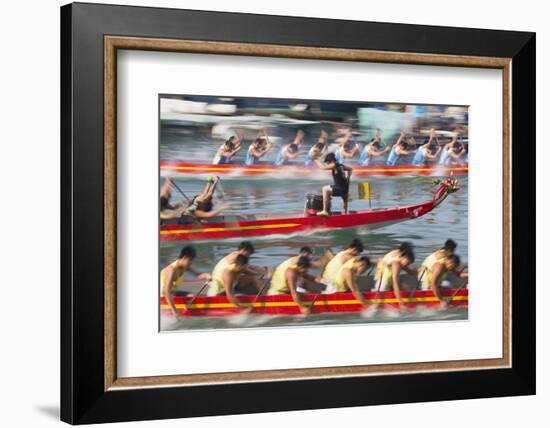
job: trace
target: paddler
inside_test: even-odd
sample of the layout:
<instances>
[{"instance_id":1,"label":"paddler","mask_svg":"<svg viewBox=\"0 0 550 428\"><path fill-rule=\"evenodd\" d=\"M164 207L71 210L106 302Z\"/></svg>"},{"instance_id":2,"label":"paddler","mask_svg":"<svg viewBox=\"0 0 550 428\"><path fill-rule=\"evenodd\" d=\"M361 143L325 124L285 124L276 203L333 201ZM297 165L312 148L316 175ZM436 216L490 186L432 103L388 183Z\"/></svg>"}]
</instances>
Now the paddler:
<instances>
[{"instance_id":1,"label":"paddler","mask_svg":"<svg viewBox=\"0 0 550 428\"><path fill-rule=\"evenodd\" d=\"M277 157L275 161L275 165L280 165L291 164L302 154L301 145L304 136L304 132L302 130L298 130L294 139L282 148Z\"/></svg>"},{"instance_id":2,"label":"paddler","mask_svg":"<svg viewBox=\"0 0 550 428\"><path fill-rule=\"evenodd\" d=\"M314 161L317 159L321 159L327 154L328 150L328 134L323 130L322 130L319 137L317 141L310 149L307 157L305 161L305 165L310 165L312 161Z\"/></svg>"},{"instance_id":3,"label":"paddler","mask_svg":"<svg viewBox=\"0 0 550 428\"><path fill-rule=\"evenodd\" d=\"M401 288L399 277L401 272L405 271L410 274L417 276L417 271L409 266L414 262L415 258L413 247L409 242L403 242L398 248L393 250L388 253L378 262L375 275L375 291L393 291L401 306L404 305L400 294Z\"/></svg>"},{"instance_id":4,"label":"paddler","mask_svg":"<svg viewBox=\"0 0 550 428\"><path fill-rule=\"evenodd\" d=\"M333 277L331 282L324 293L343 293L351 291L354 296L363 306L367 306L368 302L360 291L356 281L358 276L359 276L368 270L372 266L370 259L366 256L357 256L351 258L341 266Z\"/></svg>"},{"instance_id":5,"label":"paddler","mask_svg":"<svg viewBox=\"0 0 550 428\"><path fill-rule=\"evenodd\" d=\"M441 147L438 142L435 129L431 127L430 131L430 135L428 141L423 145L419 147L413 158L412 163L414 165L420 166L425 165L427 160L432 160L437 159L441 151Z\"/></svg>"},{"instance_id":6,"label":"paddler","mask_svg":"<svg viewBox=\"0 0 550 428\"><path fill-rule=\"evenodd\" d=\"M294 301L299 308L300 312L305 316L310 315L310 308L301 301L300 296L300 291L298 287L298 280L302 280L308 282L321 285L320 278L315 278L307 272L311 266L311 260L306 256L298 256L298 258L292 257L283 262L276 268L271 281L270 287L267 295L291 294Z\"/></svg>"},{"instance_id":7,"label":"paddler","mask_svg":"<svg viewBox=\"0 0 550 428\"><path fill-rule=\"evenodd\" d=\"M172 219L187 215L200 219L205 218L210 218L216 216L228 208L230 207L227 203L215 209L213 207L213 196L220 179L219 177L215 177L208 176L207 183L202 193L192 198L189 202L187 206L178 209L174 211L168 212L162 211L162 205L161 207L160 219Z\"/></svg>"},{"instance_id":8,"label":"paddler","mask_svg":"<svg viewBox=\"0 0 550 428\"><path fill-rule=\"evenodd\" d=\"M343 200L344 212L348 214L348 206L349 186L352 172L352 168L337 161L334 153L328 153L322 163L319 159L314 160L321 170L331 170L334 183L333 185L327 185L322 188L323 200L323 210L317 213L318 216L328 216L330 215L328 207L331 196L341 197Z\"/></svg>"},{"instance_id":9,"label":"paddler","mask_svg":"<svg viewBox=\"0 0 550 428\"><path fill-rule=\"evenodd\" d=\"M185 273L190 272L200 279L208 281L212 278L209 273L199 273L192 268L192 263L196 256L196 252L194 248L190 246L186 246L181 249L178 259L174 261L162 269L160 273L160 297L164 296L173 314L176 318L180 318L173 298L174 294L183 283Z\"/></svg>"},{"instance_id":10,"label":"paddler","mask_svg":"<svg viewBox=\"0 0 550 428\"><path fill-rule=\"evenodd\" d=\"M160 191L160 209L161 213L168 210L176 210L182 207L182 203L173 204L169 203L172 196L172 192L173 182L171 178L166 177Z\"/></svg>"},{"instance_id":11,"label":"paddler","mask_svg":"<svg viewBox=\"0 0 550 428\"><path fill-rule=\"evenodd\" d=\"M241 276L248 268L248 257L239 253L231 263L224 264L222 269L217 265L212 275L212 283L218 291L215 295L225 295L229 301L242 311L246 313L251 311L252 307L246 307L241 304L235 296L234 292L239 283ZM212 296L210 289L208 295Z\"/></svg>"},{"instance_id":12,"label":"paddler","mask_svg":"<svg viewBox=\"0 0 550 428\"><path fill-rule=\"evenodd\" d=\"M220 260L213 269L212 275L212 280L206 295L210 296L223 295L227 293L226 286L223 277L225 272L229 266L233 265L239 256L244 256L247 261L254 252L254 246L249 242L245 241L240 243L237 250L232 252ZM269 278L272 272L270 268L251 265L247 263L246 269L237 269L238 275L232 275L233 279L231 291L249 292L252 289L259 291L261 287L260 279L265 277Z\"/></svg>"},{"instance_id":13,"label":"paddler","mask_svg":"<svg viewBox=\"0 0 550 428\"><path fill-rule=\"evenodd\" d=\"M388 146L384 147L381 139L381 135L379 131L377 131L374 138L367 144L366 144L361 153L360 158L360 165L367 166L371 165L375 158L382 156L392 149Z\"/></svg>"},{"instance_id":14,"label":"paddler","mask_svg":"<svg viewBox=\"0 0 550 428\"><path fill-rule=\"evenodd\" d=\"M454 252L457 245L453 240L450 239L445 242L444 246L428 256L424 261L419 270L418 277L422 291L431 289L435 295L443 305L447 305L448 301L441 296L441 284L444 280L449 272L453 272L459 277L464 278L468 278L468 273L456 271L460 265L460 258Z\"/></svg>"},{"instance_id":15,"label":"paddler","mask_svg":"<svg viewBox=\"0 0 550 428\"><path fill-rule=\"evenodd\" d=\"M241 148L241 140L240 136L236 135L232 136L224 142L217 151L215 156L211 164L230 164L233 158Z\"/></svg>"},{"instance_id":16,"label":"paddler","mask_svg":"<svg viewBox=\"0 0 550 428\"><path fill-rule=\"evenodd\" d=\"M354 238L347 248L333 256L324 268L322 275L322 281L328 286L326 287L331 287L333 281L336 274L343 265L348 261L359 256L363 252L364 248L363 244L360 239Z\"/></svg>"},{"instance_id":17,"label":"paddler","mask_svg":"<svg viewBox=\"0 0 550 428\"><path fill-rule=\"evenodd\" d=\"M260 131L260 132L254 141L250 146L247 152L246 156L245 165L251 165L260 164L261 160L271 149L271 144L269 141L266 130Z\"/></svg>"},{"instance_id":18,"label":"paddler","mask_svg":"<svg viewBox=\"0 0 550 428\"><path fill-rule=\"evenodd\" d=\"M387 165L392 166L396 165L401 157L406 156L415 152L415 141L413 137L407 135L402 131L396 142L392 148L386 162Z\"/></svg>"},{"instance_id":19,"label":"paddler","mask_svg":"<svg viewBox=\"0 0 550 428\"><path fill-rule=\"evenodd\" d=\"M462 128L458 126L455 130L452 140L444 146L441 155L439 162L440 164L447 165L461 163L461 158L466 152L465 146L462 142Z\"/></svg>"}]
</instances>

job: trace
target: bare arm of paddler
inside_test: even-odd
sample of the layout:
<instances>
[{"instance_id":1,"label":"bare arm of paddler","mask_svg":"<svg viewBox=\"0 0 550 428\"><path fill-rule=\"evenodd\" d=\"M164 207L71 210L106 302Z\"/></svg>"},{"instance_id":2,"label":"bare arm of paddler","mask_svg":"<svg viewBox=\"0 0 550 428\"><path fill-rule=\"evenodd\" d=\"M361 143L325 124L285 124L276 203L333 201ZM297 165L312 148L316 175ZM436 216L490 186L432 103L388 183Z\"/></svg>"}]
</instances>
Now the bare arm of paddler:
<instances>
[{"instance_id":1,"label":"bare arm of paddler","mask_svg":"<svg viewBox=\"0 0 550 428\"><path fill-rule=\"evenodd\" d=\"M222 280L225 294L228 300L234 305L241 310L245 312L251 308L245 308L238 300L233 292L233 284L236 278L237 273L234 272L229 269L225 269L222 275Z\"/></svg>"},{"instance_id":2,"label":"bare arm of paddler","mask_svg":"<svg viewBox=\"0 0 550 428\"><path fill-rule=\"evenodd\" d=\"M216 216L222 212L230 207L228 203L210 211L195 210L193 213L195 217L200 218L210 218Z\"/></svg>"},{"instance_id":3,"label":"bare arm of paddler","mask_svg":"<svg viewBox=\"0 0 550 428\"><path fill-rule=\"evenodd\" d=\"M320 169L325 170L331 170L335 168L336 166L336 162L334 162L322 163L321 160L317 159L315 159L315 162Z\"/></svg>"},{"instance_id":4,"label":"bare arm of paddler","mask_svg":"<svg viewBox=\"0 0 550 428\"><path fill-rule=\"evenodd\" d=\"M300 311L304 316L308 316L310 313L310 308L304 305L301 300L299 294L296 289L296 282L299 275L295 269L288 268L285 273L286 281L292 297L294 301L297 305Z\"/></svg>"},{"instance_id":5,"label":"bare arm of paddler","mask_svg":"<svg viewBox=\"0 0 550 428\"><path fill-rule=\"evenodd\" d=\"M441 294L438 284L440 278L446 271L445 267L440 263L435 263L432 269L432 280L430 285L432 291L437 298L444 306L447 302Z\"/></svg>"},{"instance_id":6,"label":"bare arm of paddler","mask_svg":"<svg viewBox=\"0 0 550 428\"><path fill-rule=\"evenodd\" d=\"M394 261L391 266L392 278L392 284L394 293L396 298L398 299L400 307L404 307L404 303L401 297L401 292L400 279L399 281L400 274L402 267L399 262L395 261Z\"/></svg>"},{"instance_id":7,"label":"bare arm of paddler","mask_svg":"<svg viewBox=\"0 0 550 428\"><path fill-rule=\"evenodd\" d=\"M174 279L175 272L173 267L169 265L164 270L164 274L166 275L166 279L164 282L162 290L162 294L165 298L169 306L172 313L177 320L180 316L175 305L171 291L171 285Z\"/></svg>"},{"instance_id":8,"label":"bare arm of paddler","mask_svg":"<svg viewBox=\"0 0 550 428\"><path fill-rule=\"evenodd\" d=\"M210 281L212 279L210 274L208 273L201 273L195 270L194 268L190 267L188 269L189 273L190 272L198 278L206 281Z\"/></svg>"},{"instance_id":9,"label":"bare arm of paddler","mask_svg":"<svg viewBox=\"0 0 550 428\"><path fill-rule=\"evenodd\" d=\"M345 281L346 285L351 292L354 296L363 306L367 306L369 304L365 298L362 293L359 289L356 283L355 278L352 271L348 268L344 268L342 274Z\"/></svg>"}]
</instances>

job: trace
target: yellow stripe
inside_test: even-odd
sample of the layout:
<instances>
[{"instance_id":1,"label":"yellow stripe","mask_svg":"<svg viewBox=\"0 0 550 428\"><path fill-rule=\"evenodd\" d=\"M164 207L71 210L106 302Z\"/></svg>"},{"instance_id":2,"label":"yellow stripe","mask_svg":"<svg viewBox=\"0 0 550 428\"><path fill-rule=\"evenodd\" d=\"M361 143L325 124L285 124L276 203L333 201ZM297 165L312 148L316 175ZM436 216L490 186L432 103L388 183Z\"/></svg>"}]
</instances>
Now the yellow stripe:
<instances>
[{"instance_id":1,"label":"yellow stripe","mask_svg":"<svg viewBox=\"0 0 550 428\"><path fill-rule=\"evenodd\" d=\"M165 230L161 230L159 234L163 235L184 233L209 233L227 231L259 230L260 229L285 228L289 228L293 227L300 226L300 224L288 223L282 223L280 224L261 225L249 226L237 226L223 227L213 228L191 229Z\"/></svg>"},{"instance_id":2,"label":"yellow stripe","mask_svg":"<svg viewBox=\"0 0 550 428\"><path fill-rule=\"evenodd\" d=\"M174 170L202 171L207 172L222 172L227 171L229 172L241 170L249 172L277 172L281 170L281 168L259 168L240 166L231 168L213 167L178 166L161 166L161 169ZM369 167L365 168L359 167L355 167L353 171L358 172L396 172L394 171L403 172L424 171L428 172L432 171L436 171L440 169L457 171L461 170L466 171L469 167L458 167L450 168L446 167L442 168L437 167L429 168L422 168L418 167L408 168L373 168ZM298 169L300 168L291 166L285 168L294 169Z\"/></svg>"},{"instance_id":3,"label":"yellow stripe","mask_svg":"<svg viewBox=\"0 0 550 428\"><path fill-rule=\"evenodd\" d=\"M191 309L228 309L235 308L234 304L228 303L196 303L188 307ZM331 305L356 305L361 303L357 300L351 299L349 300L336 300L318 301L314 302L314 306ZM295 301L286 301L284 302L258 302L254 303L253 307L283 307L296 306ZM423 302L425 303L438 301L437 297L419 297L411 300L406 298L404 299L405 303ZM388 298L386 299L366 299L370 303L398 303L398 298ZM468 296L455 296L452 301L463 301L468 300ZM176 309L184 309L187 307L183 304L176 304ZM169 305L165 304L161 305L161 309L169 309ZM246 302L242 302L242 306L250 306L250 304Z\"/></svg>"}]
</instances>

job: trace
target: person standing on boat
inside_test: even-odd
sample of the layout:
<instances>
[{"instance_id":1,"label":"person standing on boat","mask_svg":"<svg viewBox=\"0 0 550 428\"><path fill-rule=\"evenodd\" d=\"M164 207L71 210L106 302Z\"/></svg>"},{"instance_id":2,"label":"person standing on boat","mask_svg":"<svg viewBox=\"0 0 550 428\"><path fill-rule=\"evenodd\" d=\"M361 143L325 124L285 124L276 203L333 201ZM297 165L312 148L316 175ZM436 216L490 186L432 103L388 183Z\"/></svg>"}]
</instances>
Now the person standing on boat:
<instances>
[{"instance_id":1,"label":"person standing on boat","mask_svg":"<svg viewBox=\"0 0 550 428\"><path fill-rule=\"evenodd\" d=\"M160 273L160 296L164 297L174 317L179 318L179 314L173 299L174 294L183 283L185 273L190 272L200 279L208 281L212 278L209 273L199 273L192 268L192 263L196 256L196 252L194 248L190 246L186 246L181 249L178 259L163 268Z\"/></svg>"},{"instance_id":2,"label":"person standing on boat","mask_svg":"<svg viewBox=\"0 0 550 428\"><path fill-rule=\"evenodd\" d=\"M408 136L402 131L396 142L392 148L388 157L386 164L390 166L395 166L399 161L400 157L406 156L415 152L417 150L411 147L415 147L415 141L412 136Z\"/></svg>"},{"instance_id":3,"label":"person standing on boat","mask_svg":"<svg viewBox=\"0 0 550 428\"><path fill-rule=\"evenodd\" d=\"M307 157L305 161L305 166L309 166L313 160L314 161L317 159L322 159L328 152L328 145L327 143L328 135L323 129L317 141L310 149Z\"/></svg>"},{"instance_id":4,"label":"person standing on boat","mask_svg":"<svg viewBox=\"0 0 550 428\"><path fill-rule=\"evenodd\" d=\"M224 271L237 260L237 257L244 256L248 260L255 250L253 246L250 242L244 241L239 244L237 251L232 252L220 260L215 266L212 272L212 278L218 281L212 281L207 292L208 296L224 295L226 291L223 285L224 283L222 279ZM245 270L238 270L239 274L235 279L235 287L241 291L248 291L252 289L260 291L261 287L260 279L264 277L269 278L272 273L271 269L267 267L261 267L248 264Z\"/></svg>"},{"instance_id":5,"label":"person standing on boat","mask_svg":"<svg viewBox=\"0 0 550 428\"><path fill-rule=\"evenodd\" d=\"M292 164L302 153L301 148L301 144L304 136L304 132L302 130L298 130L294 139L288 144L283 147L280 151L275 161L275 165L279 165Z\"/></svg>"},{"instance_id":6,"label":"person standing on boat","mask_svg":"<svg viewBox=\"0 0 550 428\"><path fill-rule=\"evenodd\" d=\"M384 147L381 140L381 136L378 130L375 137L365 146L361 152L360 159L360 165L367 166L371 165L375 158L382 156L392 149L388 146Z\"/></svg>"},{"instance_id":7,"label":"person standing on boat","mask_svg":"<svg viewBox=\"0 0 550 428\"><path fill-rule=\"evenodd\" d=\"M352 168L337 161L334 153L328 153L325 157L323 162L317 159L315 161L319 168L325 170L331 170L334 183L333 185L327 185L322 188L323 200L323 210L317 213L318 216L326 216L330 215L328 207L331 197L335 196L343 199L344 212L348 214L348 208L349 186L352 172Z\"/></svg>"},{"instance_id":8,"label":"person standing on boat","mask_svg":"<svg viewBox=\"0 0 550 428\"><path fill-rule=\"evenodd\" d=\"M362 241L360 239L354 238L347 248L333 256L330 260L325 266L322 273L322 282L330 287L333 281L336 274L343 265L348 261L359 256L363 252L364 248Z\"/></svg>"},{"instance_id":9,"label":"person standing on boat","mask_svg":"<svg viewBox=\"0 0 550 428\"><path fill-rule=\"evenodd\" d=\"M375 291L393 291L401 306L403 306L403 302L400 295L401 287L399 277L403 270L410 274L417 275L417 271L409 266L414 263L415 257L413 247L409 242L403 242L398 248L393 250L388 253L378 262L375 274Z\"/></svg>"},{"instance_id":10,"label":"person standing on boat","mask_svg":"<svg viewBox=\"0 0 550 428\"><path fill-rule=\"evenodd\" d=\"M421 166L425 165L427 160L432 160L437 159L441 151L441 147L438 143L437 137L435 133L435 129L431 128L430 132L430 136L427 142L423 145L419 147L415 154L413 158L412 164L417 166Z\"/></svg>"},{"instance_id":11,"label":"person standing on boat","mask_svg":"<svg viewBox=\"0 0 550 428\"><path fill-rule=\"evenodd\" d=\"M297 259L293 257L280 264L275 270L268 291L268 295L291 294L292 298L299 308L300 312L305 316L310 315L310 308L303 303L300 298L300 292L305 292L306 290L300 289L298 285L299 280L321 285L320 278L315 278L307 272L311 266L311 260L306 256L299 256Z\"/></svg>"},{"instance_id":12,"label":"person standing on boat","mask_svg":"<svg viewBox=\"0 0 550 428\"><path fill-rule=\"evenodd\" d=\"M356 281L358 276L359 276L368 270L372 266L370 259L366 256L357 256L351 258L341 266L335 274L329 286L328 285L325 293L342 293L351 292L354 296L363 306L367 306L368 303L359 288Z\"/></svg>"},{"instance_id":13,"label":"person standing on boat","mask_svg":"<svg viewBox=\"0 0 550 428\"><path fill-rule=\"evenodd\" d=\"M211 164L231 164L233 158L241 148L241 140L239 136L231 136L217 151L215 156Z\"/></svg>"},{"instance_id":14,"label":"person standing on boat","mask_svg":"<svg viewBox=\"0 0 550 428\"><path fill-rule=\"evenodd\" d=\"M261 158L265 156L271 149L271 144L269 141L267 134L265 130L262 131L264 132L260 132L254 141L250 146L247 152L246 156L245 165L253 165L261 163Z\"/></svg>"},{"instance_id":15,"label":"person standing on boat","mask_svg":"<svg viewBox=\"0 0 550 428\"><path fill-rule=\"evenodd\" d=\"M214 217L218 215L229 207L229 205L225 204L215 209L213 207L213 195L220 180L219 176L214 178L209 177L206 185L202 193L194 197L189 201L188 205L171 212L161 211L160 218L163 219L170 219L179 218L186 215L196 217L194 218L202 219Z\"/></svg>"}]
</instances>

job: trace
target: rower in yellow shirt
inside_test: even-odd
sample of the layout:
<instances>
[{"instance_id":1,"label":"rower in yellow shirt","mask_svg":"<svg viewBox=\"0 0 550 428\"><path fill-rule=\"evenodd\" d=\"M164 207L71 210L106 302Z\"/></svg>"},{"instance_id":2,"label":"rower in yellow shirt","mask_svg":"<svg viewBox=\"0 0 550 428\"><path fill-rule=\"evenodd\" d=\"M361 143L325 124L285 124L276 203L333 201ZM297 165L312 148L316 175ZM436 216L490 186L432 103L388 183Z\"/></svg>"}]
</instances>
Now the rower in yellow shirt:
<instances>
[{"instance_id":1,"label":"rower in yellow shirt","mask_svg":"<svg viewBox=\"0 0 550 428\"><path fill-rule=\"evenodd\" d=\"M423 262L418 275L421 290L432 290L434 294L445 307L449 302L443 298L440 291L442 282L446 277L449 272L453 272L458 276L464 278L468 277L468 272L456 272L460 264L460 259L454 252L456 245L453 240L448 240L444 247L429 255Z\"/></svg>"},{"instance_id":2,"label":"rower in yellow shirt","mask_svg":"<svg viewBox=\"0 0 550 428\"><path fill-rule=\"evenodd\" d=\"M353 239L346 249L338 253L328 262L324 268L322 275L322 281L329 286L333 280L334 276L343 265L349 260L355 257L359 256L364 249L363 243L358 239Z\"/></svg>"},{"instance_id":3,"label":"rower in yellow shirt","mask_svg":"<svg viewBox=\"0 0 550 428\"><path fill-rule=\"evenodd\" d=\"M165 297L166 301L175 317L180 318L173 299L173 293L182 285L184 278L185 272L191 272L197 277L206 281L210 280L210 275L207 273L199 273L194 270L191 265L196 256L196 252L194 248L190 246L185 246L180 252L178 259L163 268L160 273L160 295Z\"/></svg>"},{"instance_id":4,"label":"rower in yellow shirt","mask_svg":"<svg viewBox=\"0 0 550 428\"><path fill-rule=\"evenodd\" d=\"M340 267L334 276L332 282L329 287L327 287L326 293L334 293L339 292L343 293L351 291L356 299L365 306L367 306L368 302L360 291L356 281L358 276L367 271L371 265L370 259L366 256L358 256L350 259Z\"/></svg>"},{"instance_id":5,"label":"rower in yellow shirt","mask_svg":"<svg viewBox=\"0 0 550 428\"><path fill-rule=\"evenodd\" d=\"M272 272L270 268L251 265L247 263L246 269L240 271L236 279L236 283L234 288L241 292L248 292L252 289L258 291L261 289L261 278L266 277L270 277ZM255 252L254 246L249 242L245 241L240 243L237 250L232 252L220 260L215 266L212 272L212 277L220 279L223 273L228 266L234 263L239 255L245 256L248 259ZM225 295L226 291L221 280L217 281L213 280L207 292L207 296Z\"/></svg>"},{"instance_id":6,"label":"rower in yellow shirt","mask_svg":"<svg viewBox=\"0 0 550 428\"><path fill-rule=\"evenodd\" d=\"M405 271L416 276L417 271L409 266L414 262L415 258L413 247L409 242L403 242L398 248L389 252L378 262L375 275L375 291L393 291L401 307L403 304L400 293L401 289L399 278L401 272Z\"/></svg>"},{"instance_id":7,"label":"rower in yellow shirt","mask_svg":"<svg viewBox=\"0 0 550 428\"><path fill-rule=\"evenodd\" d=\"M283 262L276 268L271 281L270 287L268 290L268 295L291 294L292 298L299 308L300 312L305 316L310 315L310 308L301 301L299 293L297 289L298 287L297 283L299 278L312 283L321 285L319 278L315 278L307 272L311 266L311 260L305 256L299 256L298 258L292 257Z\"/></svg>"}]
</instances>

